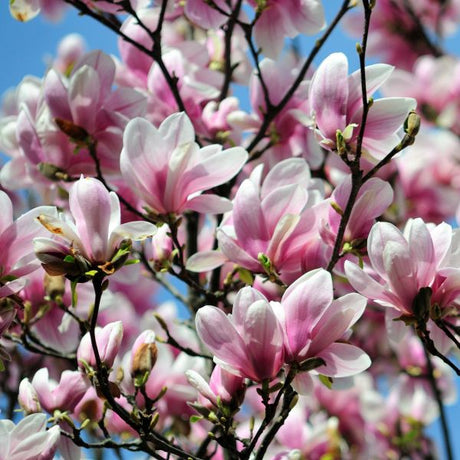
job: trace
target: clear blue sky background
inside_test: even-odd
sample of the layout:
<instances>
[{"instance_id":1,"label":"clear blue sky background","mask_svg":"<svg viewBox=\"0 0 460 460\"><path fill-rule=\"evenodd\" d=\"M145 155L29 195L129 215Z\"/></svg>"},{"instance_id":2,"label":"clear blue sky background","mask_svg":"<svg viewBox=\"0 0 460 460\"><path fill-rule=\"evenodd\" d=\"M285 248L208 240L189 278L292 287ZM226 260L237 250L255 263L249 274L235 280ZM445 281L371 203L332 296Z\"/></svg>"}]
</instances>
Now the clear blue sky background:
<instances>
[{"instance_id":1,"label":"clear blue sky background","mask_svg":"<svg viewBox=\"0 0 460 460\"><path fill-rule=\"evenodd\" d=\"M22 24L14 20L9 14L7 1L3 1L0 10L0 95L4 93L8 88L16 86L26 74L42 77L46 69L47 56L55 55L58 42L67 34L77 32L84 36L87 43L88 49L101 49L110 54L117 54L117 41L113 33L96 24L91 18L79 17L76 13L69 9L65 15L63 20L57 23L50 23L39 16L30 22ZM320 54L317 63L332 51L341 51L348 55L351 70L356 69L358 64L355 48L355 41L337 31ZM454 451L460 458L460 438L458 434L458 426L460 422L460 403L447 408L452 440L454 444ZM327 4L327 14L330 19L341 3L341 0L325 0L323 4ZM449 40L447 47L452 53L460 54L460 39ZM436 424L430 428L430 432L438 441L440 438L439 426ZM457 388L460 394L460 383ZM308 42L301 46L309 46ZM441 452L441 458L445 457Z\"/></svg>"}]
</instances>

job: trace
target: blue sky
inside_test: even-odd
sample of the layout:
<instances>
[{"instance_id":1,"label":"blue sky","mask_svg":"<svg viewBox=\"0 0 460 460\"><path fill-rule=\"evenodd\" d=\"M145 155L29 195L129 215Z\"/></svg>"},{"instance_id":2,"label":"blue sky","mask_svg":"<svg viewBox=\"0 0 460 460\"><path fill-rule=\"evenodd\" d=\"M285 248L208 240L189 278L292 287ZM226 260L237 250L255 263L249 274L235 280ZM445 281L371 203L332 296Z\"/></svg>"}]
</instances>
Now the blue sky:
<instances>
[{"instance_id":1,"label":"blue sky","mask_svg":"<svg viewBox=\"0 0 460 460\"><path fill-rule=\"evenodd\" d=\"M80 17L70 9L66 14L63 21L53 24L39 17L28 23L21 24L14 20L9 14L6 0L2 4L0 12L0 60L1 64L0 77L0 95L4 93L8 88L16 86L26 74L42 77L46 69L47 57L55 55L58 42L66 35L70 33L79 33L84 36L87 43L88 49L100 49L112 54L117 54L117 42L112 32L108 31L89 18ZM332 38L325 49L319 54L319 61L332 51L342 51L349 56L351 71L357 67L357 61L355 47L355 40L344 36L341 32L333 33ZM454 451L460 455L460 438L456 436L454 428L460 421L460 404L447 408L451 429L451 435L455 446ZM338 0L326 0L329 4L327 15L331 16L342 2ZM452 52L459 53L459 39L453 39L448 44L448 49ZM430 430L431 434L439 440L439 428L436 424ZM460 394L460 385L457 386Z\"/></svg>"}]
</instances>

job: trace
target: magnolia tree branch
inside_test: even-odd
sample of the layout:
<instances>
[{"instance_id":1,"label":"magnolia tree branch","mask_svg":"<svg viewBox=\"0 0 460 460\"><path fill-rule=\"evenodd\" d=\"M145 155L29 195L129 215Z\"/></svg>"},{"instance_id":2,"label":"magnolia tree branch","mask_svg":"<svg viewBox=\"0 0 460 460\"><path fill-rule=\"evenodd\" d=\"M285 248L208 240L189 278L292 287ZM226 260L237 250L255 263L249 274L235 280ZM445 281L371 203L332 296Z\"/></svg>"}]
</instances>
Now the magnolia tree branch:
<instances>
[{"instance_id":1,"label":"magnolia tree branch","mask_svg":"<svg viewBox=\"0 0 460 460\"><path fill-rule=\"evenodd\" d=\"M327 269L331 273L341 256L343 240L348 222L357 197L360 189L363 183L362 174L360 167L360 163L362 151L362 144L366 127L366 123L369 110L371 104L368 99L365 69L367 44L372 10L371 6L368 0L363 0L364 16L364 27L361 45L357 45L357 50L359 55L362 97L363 111L357 140L356 151L351 153L354 157L349 161L347 151L341 158L350 166L352 181L352 186L345 210L342 215L333 250Z\"/></svg>"},{"instance_id":2,"label":"magnolia tree branch","mask_svg":"<svg viewBox=\"0 0 460 460\"><path fill-rule=\"evenodd\" d=\"M428 372L427 378L430 385L436 401L439 410L444 444L448 460L453 460L454 458L450 437L449 428L446 416L441 392L438 385L432 361L430 355L429 351L425 342L423 342L423 346Z\"/></svg>"}]
</instances>

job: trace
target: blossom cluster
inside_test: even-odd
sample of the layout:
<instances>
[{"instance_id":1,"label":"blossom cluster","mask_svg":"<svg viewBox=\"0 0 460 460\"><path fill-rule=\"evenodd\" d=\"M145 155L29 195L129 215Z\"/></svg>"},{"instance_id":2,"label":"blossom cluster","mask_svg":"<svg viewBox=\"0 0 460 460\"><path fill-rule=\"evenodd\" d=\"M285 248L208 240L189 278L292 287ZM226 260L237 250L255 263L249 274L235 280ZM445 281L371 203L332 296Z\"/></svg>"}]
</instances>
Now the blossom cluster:
<instances>
[{"instance_id":1,"label":"blossom cluster","mask_svg":"<svg viewBox=\"0 0 460 460\"><path fill-rule=\"evenodd\" d=\"M458 58L446 55L432 36L452 33L460 19L460 2L365 0L358 6L347 0L329 25L321 0L59 1L11 0L10 11L21 22L40 14L56 20L70 6L113 29L119 37L119 57L110 56L99 50L87 51L82 36L67 35L42 78L28 76L4 97L0 122L0 148L7 158L0 171L0 331L1 389L10 409L18 407L26 416L20 421L1 420L0 458L81 459L81 448L112 448L142 451L154 458L356 459L433 458L437 449L424 430L456 399L454 377L460 370L451 356L460 345L460 234L453 222L460 219ZM317 52L341 20L349 33L365 34L357 49L361 65L351 71L347 56L338 50L312 65ZM307 58L285 41L313 35L312 50ZM366 65L366 55L377 55L387 62ZM240 86L246 87L249 101L243 101ZM446 428L445 449L452 455Z\"/></svg>"}]
</instances>

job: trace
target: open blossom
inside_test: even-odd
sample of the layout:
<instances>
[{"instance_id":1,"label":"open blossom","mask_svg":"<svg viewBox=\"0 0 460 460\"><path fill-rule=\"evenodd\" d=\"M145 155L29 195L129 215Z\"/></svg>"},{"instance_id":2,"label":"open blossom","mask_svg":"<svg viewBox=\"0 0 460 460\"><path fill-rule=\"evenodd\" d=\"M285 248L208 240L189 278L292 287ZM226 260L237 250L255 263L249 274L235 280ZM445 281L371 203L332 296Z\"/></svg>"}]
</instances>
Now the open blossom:
<instances>
[{"instance_id":1,"label":"open blossom","mask_svg":"<svg viewBox=\"0 0 460 460\"><path fill-rule=\"evenodd\" d=\"M343 241L358 246L366 239L371 228L376 218L383 214L393 200L393 191L389 183L378 178L371 178L360 188L347 225L344 236ZM321 230L322 237L328 243L333 246L337 236L343 212L346 208L347 203L352 189L352 182L351 177L349 174L335 189L330 199L331 205L327 211L327 216Z\"/></svg>"},{"instance_id":2,"label":"open blossom","mask_svg":"<svg viewBox=\"0 0 460 460\"><path fill-rule=\"evenodd\" d=\"M436 226L426 224L419 218L409 220L403 233L392 224L385 222L375 223L368 237L368 252L370 265L363 270L350 261L345 261L345 272L352 287L363 295L379 304L394 309L387 312L387 319L403 315L412 318L417 317L420 306L417 297L422 288L430 288L430 298L425 298L429 305L422 305L430 310L432 305L436 305L446 320L458 311L458 300L460 296L460 271L458 263L458 251L454 251L460 235L452 232L450 225L443 223ZM446 352L452 344L440 330L429 320L427 325L438 348ZM405 334L402 323L395 324L393 321L389 321L390 334L400 336Z\"/></svg>"},{"instance_id":3,"label":"open blossom","mask_svg":"<svg viewBox=\"0 0 460 460\"><path fill-rule=\"evenodd\" d=\"M20 217L15 222L13 219L13 208L11 200L5 192L0 191L0 248L2 248L0 255L0 298L16 293L25 285L25 281L22 277L30 273L38 268L37 262L33 255L32 239L43 233L43 229L35 222L35 218L44 212L52 216L56 216L55 208L46 206L38 207L29 211Z\"/></svg>"},{"instance_id":4,"label":"open blossom","mask_svg":"<svg viewBox=\"0 0 460 460\"><path fill-rule=\"evenodd\" d=\"M120 224L120 206L118 196L113 192L108 192L101 182L96 179L83 177L72 186L69 195L69 202L70 212L75 220L75 224L63 215L58 218L44 212L38 216L38 221L47 229L56 235L56 239L44 238L35 238L34 243L35 253L48 273L52 275L63 274L80 275L79 267L86 271L96 267L109 274L121 266L126 259L127 251L120 260L111 261L120 249L129 249L132 240L141 240L154 234L156 230L155 225L145 222L131 222ZM74 259L70 261L67 255Z\"/></svg>"},{"instance_id":5,"label":"open blossom","mask_svg":"<svg viewBox=\"0 0 460 460\"><path fill-rule=\"evenodd\" d=\"M217 231L220 249L227 259L257 273L264 273L265 269L260 261L261 255L268 258L274 270L282 276L290 272L299 273L302 269L302 256L313 237L310 233L314 225L316 217L313 205L320 201L322 193L320 184L311 178L308 166L304 160L291 158L283 161L272 168L261 185L261 168L255 169L252 175L241 184L234 199L231 221L225 221Z\"/></svg>"},{"instance_id":6,"label":"open blossom","mask_svg":"<svg viewBox=\"0 0 460 460\"><path fill-rule=\"evenodd\" d=\"M145 119L136 118L128 123L124 136L124 145L120 160L122 173L125 180L155 213L159 214L180 213L189 209L201 212L221 213L231 209L231 202L213 194L202 194L201 192L225 183L238 173L247 160L247 153L243 148L237 147L225 150L219 145L211 145L201 148L196 144L194 130L190 120L185 113L177 113L168 117L157 129Z\"/></svg>"},{"instance_id":7,"label":"open blossom","mask_svg":"<svg viewBox=\"0 0 460 460\"><path fill-rule=\"evenodd\" d=\"M235 299L232 314L228 316L215 306L205 306L199 309L196 316L196 326L198 334L201 339L213 353L215 361L224 369L239 376L249 378L257 382L275 378L284 363L284 348L282 328L270 304L264 296L253 288L247 287L239 291Z\"/></svg>"},{"instance_id":8,"label":"open blossom","mask_svg":"<svg viewBox=\"0 0 460 460\"><path fill-rule=\"evenodd\" d=\"M254 32L255 39L263 54L270 58L276 58L282 50L285 37L293 38L299 34L313 35L320 31L325 25L325 21L324 12L321 0L269 0L262 2L258 2L255 0L249 0L249 3L255 6L263 5L260 16L255 25Z\"/></svg>"},{"instance_id":9,"label":"open blossom","mask_svg":"<svg viewBox=\"0 0 460 460\"><path fill-rule=\"evenodd\" d=\"M363 110L360 69L348 76L348 59L343 53L333 53L326 58L317 69L311 81L309 100L315 127L321 145L325 148L333 151L344 148L344 144L352 151L356 146ZM411 98L394 97L378 99L373 102L369 110L362 144L364 156L370 159L381 159L394 147L400 142L399 132L409 112L415 108L417 102ZM368 98L387 80L394 67L384 64L376 64L366 67L365 72ZM338 136L343 138L338 144Z\"/></svg>"},{"instance_id":10,"label":"open blossom","mask_svg":"<svg viewBox=\"0 0 460 460\"><path fill-rule=\"evenodd\" d=\"M374 225L368 237L368 252L370 264L376 275L374 279L368 273L349 261L345 262L345 271L352 286L359 292L369 298L385 306L390 306L397 309L403 314L413 315L412 306L414 298L422 287L432 286L438 273L442 267L442 263L450 248L452 233L451 227L444 223L434 227L429 227L420 219L409 220L403 233L392 224L385 222L379 222Z\"/></svg>"},{"instance_id":11,"label":"open blossom","mask_svg":"<svg viewBox=\"0 0 460 460\"><path fill-rule=\"evenodd\" d=\"M58 426L54 426L48 430L46 430L47 417L43 414L31 414L24 418L16 425L10 420L0 420L0 437L2 441L0 444L0 459L5 460L52 460L54 456L60 436L60 431Z\"/></svg>"},{"instance_id":12,"label":"open blossom","mask_svg":"<svg viewBox=\"0 0 460 460\"><path fill-rule=\"evenodd\" d=\"M36 372L32 380L31 385L35 391L41 407L49 413L53 414L54 410L67 411L72 411L83 396L87 390L89 383L79 371L73 371L67 370L62 372L59 383L54 380L49 378L49 373L47 368L42 368Z\"/></svg>"},{"instance_id":13,"label":"open blossom","mask_svg":"<svg viewBox=\"0 0 460 460\"><path fill-rule=\"evenodd\" d=\"M460 124L458 120L460 88L459 80L460 70L460 60L452 56L435 57L430 55L425 55L417 59L411 72L400 69L396 69L382 88L382 93L386 96L410 96L416 99L421 110L421 114L428 123L432 123L444 128L449 128L459 135L460 131Z\"/></svg>"},{"instance_id":14,"label":"open blossom","mask_svg":"<svg viewBox=\"0 0 460 460\"><path fill-rule=\"evenodd\" d=\"M314 371L330 377L347 377L360 373L369 367L371 363L369 356L361 349L346 342L351 333L351 328L362 315L366 306L366 298L356 294L349 294L334 300L331 274L323 269L317 269L307 273L291 284L284 294L280 302L272 302L283 326L285 347L285 362L290 363L301 363L310 358L321 358L325 363ZM298 392L307 394L311 388L311 379L308 374L302 373L297 376L294 383Z\"/></svg>"}]
</instances>

